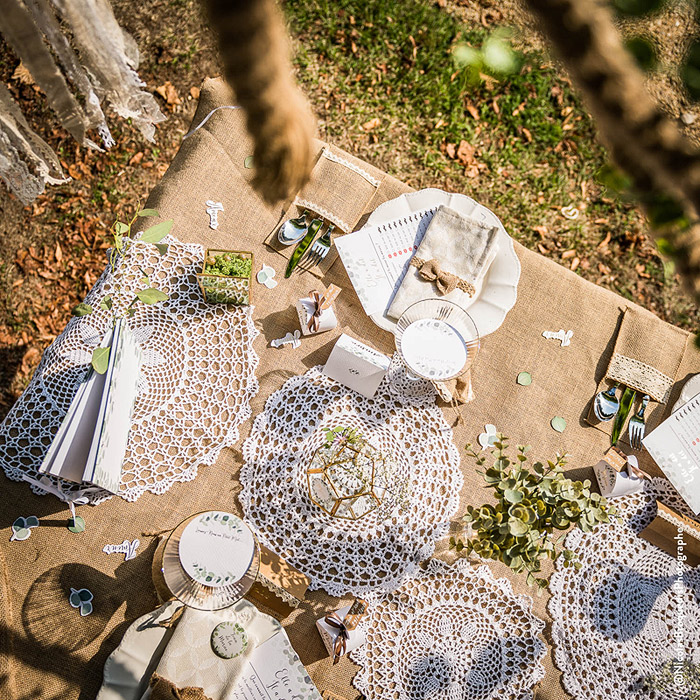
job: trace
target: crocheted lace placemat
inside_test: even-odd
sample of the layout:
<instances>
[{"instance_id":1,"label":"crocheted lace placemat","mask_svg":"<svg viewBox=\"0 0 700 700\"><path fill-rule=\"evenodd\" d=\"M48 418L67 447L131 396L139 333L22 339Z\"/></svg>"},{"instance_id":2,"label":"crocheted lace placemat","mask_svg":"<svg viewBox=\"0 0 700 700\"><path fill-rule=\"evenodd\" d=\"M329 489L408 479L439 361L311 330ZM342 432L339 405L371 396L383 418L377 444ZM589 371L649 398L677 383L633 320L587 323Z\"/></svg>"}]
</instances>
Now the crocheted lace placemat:
<instances>
[{"instance_id":1,"label":"crocheted lace placemat","mask_svg":"<svg viewBox=\"0 0 700 700\"><path fill-rule=\"evenodd\" d=\"M194 275L200 271L204 254L203 246L181 243L169 236L163 242L169 245L163 256L151 245L134 242L113 270L108 266L85 300L94 310L92 314L71 319L63 333L47 349L29 385L0 427L0 464L10 480L42 479L42 484L32 483L35 493L53 492L65 499L96 503L110 497L108 491L37 474L43 459L79 385L88 371L93 351L110 327L113 311L121 315L136 291L149 286L142 281L146 272L152 285L168 294L168 300L152 305L136 303L128 323L142 349L142 367L119 493L125 500L134 501L144 492L163 493L175 483L194 479L200 466L213 464L222 449L238 441L238 426L251 416L249 403L259 387L254 373L259 361L251 345L258 333L251 318L252 308L205 304ZM100 302L109 293L115 302L112 311L100 308Z\"/></svg>"},{"instance_id":2,"label":"crocheted lace placemat","mask_svg":"<svg viewBox=\"0 0 700 700\"><path fill-rule=\"evenodd\" d=\"M351 658L362 667L353 681L356 688L372 700L423 700L427 698L443 698L447 700L487 700L491 698L522 700L533 697L532 688L545 676L541 661L547 650L539 636L545 624L531 613L532 599L524 595L515 595L507 579L495 579L487 566L474 567L464 558L451 565L433 558L426 569L392 593L377 591L367 597L371 608L360 624L366 636L366 644L351 653Z\"/></svg>"},{"instance_id":3,"label":"crocheted lace placemat","mask_svg":"<svg viewBox=\"0 0 700 700\"><path fill-rule=\"evenodd\" d=\"M667 480L655 479L647 484L644 491L616 499L622 521L601 526L589 535L577 529L567 535L566 546L575 552L583 566L580 570L562 567L552 575L550 586L552 596L547 608L553 619L552 631L556 665L563 672L562 681L567 691L579 700L625 700L641 698L691 698L690 690L673 684L673 659L678 658L696 664L700 663L700 569L691 569L684 563L636 535L656 517L656 499L691 517L691 513Z\"/></svg>"},{"instance_id":4,"label":"crocheted lace placemat","mask_svg":"<svg viewBox=\"0 0 700 700\"><path fill-rule=\"evenodd\" d=\"M402 368L395 360L374 398L367 399L329 379L318 366L289 380L268 399L264 410L255 420L251 434L243 446L244 464L241 471L242 492L239 497L247 520L255 528L262 543L274 550L311 579L310 589L322 588L332 595L341 596L348 592L360 595L378 587L392 591L434 551L435 542L447 533L449 522L458 506L463 477L459 467L459 456L450 429L436 405L434 390L428 382L408 380ZM388 515L380 508L355 521L329 516L309 498L305 471L315 450L325 442L325 429L340 426L354 428L381 451L391 451L397 461L397 478L408 478L408 494L404 508Z\"/></svg>"}]
</instances>

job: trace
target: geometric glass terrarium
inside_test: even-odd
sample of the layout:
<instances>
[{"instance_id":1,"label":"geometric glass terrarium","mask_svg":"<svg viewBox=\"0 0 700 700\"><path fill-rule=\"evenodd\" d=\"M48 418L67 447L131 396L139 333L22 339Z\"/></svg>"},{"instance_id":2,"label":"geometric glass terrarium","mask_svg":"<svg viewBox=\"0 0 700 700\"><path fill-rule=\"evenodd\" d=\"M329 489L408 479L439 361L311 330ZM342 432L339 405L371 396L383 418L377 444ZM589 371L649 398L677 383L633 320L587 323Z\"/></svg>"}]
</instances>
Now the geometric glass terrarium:
<instances>
[{"instance_id":1,"label":"geometric glass terrarium","mask_svg":"<svg viewBox=\"0 0 700 700\"><path fill-rule=\"evenodd\" d=\"M217 304L248 305L251 303L251 282L253 262L253 256L252 252L207 249L205 255L201 272L196 275L201 291L206 302Z\"/></svg>"},{"instance_id":2,"label":"geometric glass terrarium","mask_svg":"<svg viewBox=\"0 0 700 700\"><path fill-rule=\"evenodd\" d=\"M339 427L326 431L327 442L316 450L306 471L309 496L313 503L330 516L351 520L356 520L381 507L383 511L391 511L404 494L406 485L396 478L397 466L393 456L381 452L370 444L358 433L352 429Z\"/></svg>"}]
</instances>

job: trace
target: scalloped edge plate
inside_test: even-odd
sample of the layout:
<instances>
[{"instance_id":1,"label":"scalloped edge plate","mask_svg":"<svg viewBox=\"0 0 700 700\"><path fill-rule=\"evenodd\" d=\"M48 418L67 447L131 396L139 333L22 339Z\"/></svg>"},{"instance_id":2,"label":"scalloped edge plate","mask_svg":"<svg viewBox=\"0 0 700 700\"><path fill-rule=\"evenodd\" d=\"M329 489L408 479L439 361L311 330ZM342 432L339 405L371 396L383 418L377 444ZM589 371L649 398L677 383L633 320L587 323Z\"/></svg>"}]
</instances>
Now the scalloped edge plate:
<instances>
[{"instance_id":1,"label":"scalloped edge plate","mask_svg":"<svg viewBox=\"0 0 700 700\"><path fill-rule=\"evenodd\" d=\"M498 329L517 300L517 288L521 272L521 265L514 248L513 240L507 233L502 223L493 212L467 195L446 192L436 188L429 188L405 194L379 205L368 218L366 225L375 225L417 212L442 205L448 206L459 213L498 227L498 252L473 300L465 308L474 321L482 338ZM380 328L394 333L397 323L383 314L374 314L369 317Z\"/></svg>"}]
</instances>

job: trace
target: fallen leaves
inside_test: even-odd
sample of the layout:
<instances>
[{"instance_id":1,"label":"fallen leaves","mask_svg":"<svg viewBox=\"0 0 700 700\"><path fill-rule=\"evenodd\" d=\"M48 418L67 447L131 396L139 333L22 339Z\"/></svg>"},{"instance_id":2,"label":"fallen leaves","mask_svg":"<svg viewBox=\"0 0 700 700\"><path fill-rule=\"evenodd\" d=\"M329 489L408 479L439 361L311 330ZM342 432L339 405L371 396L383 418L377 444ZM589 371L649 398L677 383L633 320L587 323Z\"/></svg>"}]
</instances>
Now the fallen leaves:
<instances>
[{"instance_id":1,"label":"fallen leaves","mask_svg":"<svg viewBox=\"0 0 700 700\"><path fill-rule=\"evenodd\" d=\"M182 103L177 91L169 80L162 85L156 88L155 92L165 100L166 104L172 108Z\"/></svg>"},{"instance_id":2,"label":"fallen leaves","mask_svg":"<svg viewBox=\"0 0 700 700\"><path fill-rule=\"evenodd\" d=\"M361 125L361 129L366 132L372 131L373 130L380 126L381 122L380 118L374 117Z\"/></svg>"}]
</instances>

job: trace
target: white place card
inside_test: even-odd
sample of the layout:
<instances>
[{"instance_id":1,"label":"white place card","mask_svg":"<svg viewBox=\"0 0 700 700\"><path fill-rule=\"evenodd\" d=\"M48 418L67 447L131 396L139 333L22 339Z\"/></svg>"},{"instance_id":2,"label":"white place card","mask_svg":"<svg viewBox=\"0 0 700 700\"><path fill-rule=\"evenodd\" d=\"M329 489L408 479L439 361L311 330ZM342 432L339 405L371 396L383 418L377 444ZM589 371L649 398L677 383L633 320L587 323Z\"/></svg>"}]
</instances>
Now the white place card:
<instances>
[{"instance_id":1,"label":"white place card","mask_svg":"<svg viewBox=\"0 0 700 700\"><path fill-rule=\"evenodd\" d=\"M231 585L240 580L250 567L255 551L255 541L251 531L240 518L232 514L219 511L209 511L199 515L184 528L178 547L178 553L181 564L188 575L198 583L214 588Z\"/></svg>"},{"instance_id":2,"label":"white place card","mask_svg":"<svg viewBox=\"0 0 700 700\"><path fill-rule=\"evenodd\" d=\"M643 444L658 465L696 515L700 515L700 394L675 411L663 422L643 439Z\"/></svg>"},{"instance_id":3,"label":"white place card","mask_svg":"<svg viewBox=\"0 0 700 700\"><path fill-rule=\"evenodd\" d=\"M323 370L326 375L355 391L368 398L373 398L390 365L390 358L344 333L336 342Z\"/></svg>"}]
</instances>

